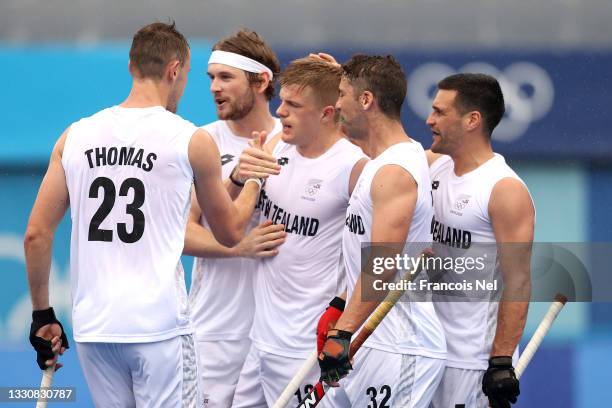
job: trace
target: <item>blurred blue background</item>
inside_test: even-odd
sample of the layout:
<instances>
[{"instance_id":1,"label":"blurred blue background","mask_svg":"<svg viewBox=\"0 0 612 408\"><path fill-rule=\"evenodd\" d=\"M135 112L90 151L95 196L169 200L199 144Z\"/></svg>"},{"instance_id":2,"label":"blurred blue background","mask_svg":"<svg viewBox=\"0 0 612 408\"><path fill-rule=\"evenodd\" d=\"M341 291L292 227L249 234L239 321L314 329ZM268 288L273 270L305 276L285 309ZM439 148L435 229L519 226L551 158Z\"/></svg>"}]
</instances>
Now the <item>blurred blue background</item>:
<instances>
[{"instance_id":1,"label":"blurred blue background","mask_svg":"<svg viewBox=\"0 0 612 408\"><path fill-rule=\"evenodd\" d=\"M127 70L129 39L138 26L172 15L188 37L211 39L192 41L192 71L178 113L199 125L216 119L205 69L212 41L244 25L259 31L276 48L282 64L313 51L325 50L343 60L356 52L393 53L405 68L410 86L402 117L409 134L428 148L431 135L424 123L437 81L450 73L467 70L492 73L502 81L509 111L495 134L494 149L503 154L528 185L537 207L536 242L612 242L612 116L609 112L612 69L612 32L606 21L612 14L609 2L598 1L537 2L518 1L511 7L499 1L415 1L410 10L399 2L343 1L331 6L318 1L309 6L292 4L286 13L263 10L250 3L212 1L207 5L170 8L158 1L148 2L148 10L123 4L113 11L98 1L81 1L76 9L67 1L58 1L53 9L42 1L5 0L0 6L0 66L5 90L0 101L1 128L0 143L0 272L0 359L5 367L0 372L0 386L38 386L41 377L27 339L31 311L25 275L22 241L28 216L54 143L68 124L126 98L131 81ZM571 303L565 308L522 379L519 407L609 407L608 392L612 379L608 366L612 361L612 306L607 303ZM50 299L69 331L70 312L69 263L69 217L60 226L54 244ZM67 406L93 406L73 348L63 356L64 368L55 376L55 384L77 387L77 402ZM548 303L532 303L524 340L528 339L546 310ZM186 271L190 271L191 259L185 257ZM366 28L355 27L366 20Z\"/></svg>"}]
</instances>

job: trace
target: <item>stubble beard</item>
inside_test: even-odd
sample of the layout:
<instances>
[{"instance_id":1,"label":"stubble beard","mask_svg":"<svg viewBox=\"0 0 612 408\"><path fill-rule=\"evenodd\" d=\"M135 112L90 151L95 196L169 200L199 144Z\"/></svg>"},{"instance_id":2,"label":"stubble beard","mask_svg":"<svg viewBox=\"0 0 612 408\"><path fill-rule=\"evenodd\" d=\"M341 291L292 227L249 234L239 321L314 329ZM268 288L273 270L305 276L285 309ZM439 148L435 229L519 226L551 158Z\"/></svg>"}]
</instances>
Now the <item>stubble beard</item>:
<instances>
[{"instance_id":1,"label":"stubble beard","mask_svg":"<svg viewBox=\"0 0 612 408\"><path fill-rule=\"evenodd\" d=\"M227 113L219 112L218 110L217 114L218 118L222 120L230 120L234 121L242 119L248 115L252 111L255 104L255 95L252 89L249 88L245 94L233 103L230 103L230 108Z\"/></svg>"}]
</instances>

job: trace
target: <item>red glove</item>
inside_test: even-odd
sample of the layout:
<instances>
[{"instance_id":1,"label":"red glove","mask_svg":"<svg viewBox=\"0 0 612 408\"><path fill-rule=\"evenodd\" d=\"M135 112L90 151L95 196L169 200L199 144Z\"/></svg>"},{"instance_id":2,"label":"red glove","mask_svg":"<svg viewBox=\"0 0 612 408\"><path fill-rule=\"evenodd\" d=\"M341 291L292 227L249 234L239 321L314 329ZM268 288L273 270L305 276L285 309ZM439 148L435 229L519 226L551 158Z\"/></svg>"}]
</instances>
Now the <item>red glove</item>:
<instances>
[{"instance_id":1,"label":"red glove","mask_svg":"<svg viewBox=\"0 0 612 408\"><path fill-rule=\"evenodd\" d=\"M320 354L326 341L328 331L334 327L342 314L345 306L345 300L338 297L335 297L331 302L319 319L317 326L317 353Z\"/></svg>"}]
</instances>

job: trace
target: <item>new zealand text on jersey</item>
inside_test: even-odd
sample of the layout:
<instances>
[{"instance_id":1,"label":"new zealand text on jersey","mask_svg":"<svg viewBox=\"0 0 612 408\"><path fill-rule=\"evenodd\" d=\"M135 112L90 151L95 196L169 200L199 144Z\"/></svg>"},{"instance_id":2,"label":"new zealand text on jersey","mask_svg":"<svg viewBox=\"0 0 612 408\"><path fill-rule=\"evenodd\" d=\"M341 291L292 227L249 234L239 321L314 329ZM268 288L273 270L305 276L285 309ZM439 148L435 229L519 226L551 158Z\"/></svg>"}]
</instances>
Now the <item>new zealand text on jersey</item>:
<instances>
[{"instance_id":1,"label":"new zealand text on jersey","mask_svg":"<svg viewBox=\"0 0 612 408\"><path fill-rule=\"evenodd\" d=\"M132 166L136 166L145 171L150 172L153 167L153 162L157 159L157 155L154 153L150 153L145 156L144 149L137 149L133 147L128 147L124 146L119 148L117 147L97 147L94 149L89 149L84 152L87 158L90 169L91 168L102 166L127 165Z\"/></svg>"},{"instance_id":2,"label":"new zealand text on jersey","mask_svg":"<svg viewBox=\"0 0 612 408\"><path fill-rule=\"evenodd\" d=\"M289 233L294 233L306 236L315 236L317 232L320 223L318 219L314 218L297 215L293 215L272 202L268 197L265 190L261 190L257 208L262 210L263 215L275 224L281 224L285 226L285 231Z\"/></svg>"},{"instance_id":3,"label":"new zealand text on jersey","mask_svg":"<svg viewBox=\"0 0 612 408\"><path fill-rule=\"evenodd\" d=\"M471 246L471 232L449 227L436 220L434 215L431 224L431 232L433 241L441 243L453 247L467 249Z\"/></svg>"}]
</instances>

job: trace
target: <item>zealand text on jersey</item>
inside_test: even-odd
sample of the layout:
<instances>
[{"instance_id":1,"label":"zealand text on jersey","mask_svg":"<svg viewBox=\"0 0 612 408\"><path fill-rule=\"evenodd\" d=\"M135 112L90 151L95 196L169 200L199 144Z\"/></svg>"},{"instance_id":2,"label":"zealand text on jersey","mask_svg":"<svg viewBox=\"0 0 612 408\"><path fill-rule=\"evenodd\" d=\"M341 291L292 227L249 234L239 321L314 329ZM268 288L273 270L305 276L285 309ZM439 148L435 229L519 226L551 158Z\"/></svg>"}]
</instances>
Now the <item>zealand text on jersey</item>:
<instances>
[{"instance_id":1,"label":"zealand text on jersey","mask_svg":"<svg viewBox=\"0 0 612 408\"><path fill-rule=\"evenodd\" d=\"M467 249L471 247L471 232L449 227L436 220L434 215L431 224L431 232L433 241L441 243L453 247Z\"/></svg>"},{"instance_id":2,"label":"zealand text on jersey","mask_svg":"<svg viewBox=\"0 0 612 408\"><path fill-rule=\"evenodd\" d=\"M360 215L354 214L349 213L345 220L345 225L349 230L352 233L359 235L365 235L365 228L362 219Z\"/></svg>"},{"instance_id":3,"label":"zealand text on jersey","mask_svg":"<svg viewBox=\"0 0 612 408\"><path fill-rule=\"evenodd\" d=\"M89 149L84 152L87 158L88 162L90 168L105 166L123 165L136 166L145 171L150 172L153 167L153 162L158 158L157 154L153 153L147 154L145 159L145 153L144 149L138 149L131 147L121 146L123 147L97 147L93 149Z\"/></svg>"},{"instance_id":4,"label":"zealand text on jersey","mask_svg":"<svg viewBox=\"0 0 612 408\"><path fill-rule=\"evenodd\" d=\"M269 219L275 224L281 224L285 226L285 231L289 233L294 233L306 236L315 236L318 230L320 223L318 219L299 215L293 215L272 202L268 197L264 189L263 191L262 189L256 209L261 209L264 216Z\"/></svg>"}]
</instances>

